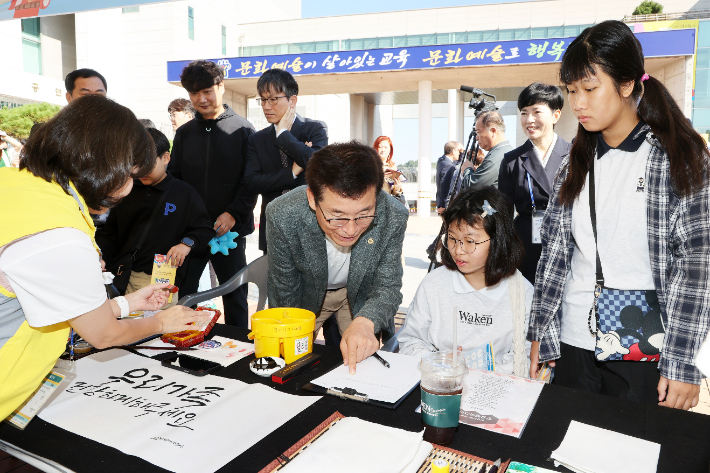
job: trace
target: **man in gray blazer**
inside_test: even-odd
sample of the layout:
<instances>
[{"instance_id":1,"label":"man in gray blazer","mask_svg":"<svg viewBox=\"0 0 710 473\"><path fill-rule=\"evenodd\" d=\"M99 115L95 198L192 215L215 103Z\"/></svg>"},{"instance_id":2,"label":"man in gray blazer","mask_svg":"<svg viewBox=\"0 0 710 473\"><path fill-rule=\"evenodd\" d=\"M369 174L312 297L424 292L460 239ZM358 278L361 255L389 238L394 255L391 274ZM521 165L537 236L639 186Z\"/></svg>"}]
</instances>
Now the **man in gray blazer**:
<instances>
[{"instance_id":1,"label":"man in gray blazer","mask_svg":"<svg viewBox=\"0 0 710 473\"><path fill-rule=\"evenodd\" d=\"M309 310L317 314L315 334L326 319L335 315L342 338L340 348L345 362L354 374L356 364L374 353L380 347L376 334L382 333L386 339L394 334L394 317L402 300L401 290L403 271L401 259L402 247L408 216L407 209L381 189L384 178L381 160L373 148L354 142L327 146L313 154L306 170L307 184L275 199L266 207L267 241L269 252L268 295L270 307L295 307Z\"/></svg>"},{"instance_id":2,"label":"man in gray blazer","mask_svg":"<svg viewBox=\"0 0 710 473\"><path fill-rule=\"evenodd\" d=\"M461 190L469 188L479 189L489 186L498 187L498 178L500 166L505 154L514 149L505 138L505 126L503 118L498 111L489 111L479 115L476 122L476 130L480 147L487 153L482 163L474 170L471 161L463 162L463 174L461 186Z\"/></svg>"}]
</instances>

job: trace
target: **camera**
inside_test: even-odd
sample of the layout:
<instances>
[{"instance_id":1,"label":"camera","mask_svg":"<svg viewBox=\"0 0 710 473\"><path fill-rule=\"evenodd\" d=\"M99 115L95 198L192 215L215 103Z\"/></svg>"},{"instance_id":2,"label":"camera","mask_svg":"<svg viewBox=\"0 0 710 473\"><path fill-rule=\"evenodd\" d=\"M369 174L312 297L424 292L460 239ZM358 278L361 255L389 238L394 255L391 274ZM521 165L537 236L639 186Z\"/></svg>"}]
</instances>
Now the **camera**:
<instances>
[{"instance_id":1,"label":"camera","mask_svg":"<svg viewBox=\"0 0 710 473\"><path fill-rule=\"evenodd\" d=\"M489 111L496 111L500 108L496 104L496 100L495 96L487 93L480 89L462 85L459 90L473 94L468 106L469 108L475 110L475 116L476 118L482 113ZM485 100L484 96L492 98L492 100Z\"/></svg>"}]
</instances>

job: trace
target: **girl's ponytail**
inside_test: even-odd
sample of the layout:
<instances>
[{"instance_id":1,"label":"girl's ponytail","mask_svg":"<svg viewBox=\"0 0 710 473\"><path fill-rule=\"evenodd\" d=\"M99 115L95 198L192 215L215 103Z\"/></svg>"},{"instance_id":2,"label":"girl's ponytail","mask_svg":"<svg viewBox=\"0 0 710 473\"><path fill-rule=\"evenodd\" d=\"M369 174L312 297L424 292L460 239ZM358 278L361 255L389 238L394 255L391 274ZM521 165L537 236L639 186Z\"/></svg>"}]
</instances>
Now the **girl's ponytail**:
<instances>
[{"instance_id":1,"label":"girl's ponytail","mask_svg":"<svg viewBox=\"0 0 710 473\"><path fill-rule=\"evenodd\" d=\"M689 119L685 117L666 87L658 79L648 75L648 79L641 82L643 86L643 93L638 104L637 111L640 118L650 126L652 131L669 156L671 179L674 190L681 195L687 195L698 189L704 185L708 163L708 149L704 140L694 129Z\"/></svg>"}]
</instances>

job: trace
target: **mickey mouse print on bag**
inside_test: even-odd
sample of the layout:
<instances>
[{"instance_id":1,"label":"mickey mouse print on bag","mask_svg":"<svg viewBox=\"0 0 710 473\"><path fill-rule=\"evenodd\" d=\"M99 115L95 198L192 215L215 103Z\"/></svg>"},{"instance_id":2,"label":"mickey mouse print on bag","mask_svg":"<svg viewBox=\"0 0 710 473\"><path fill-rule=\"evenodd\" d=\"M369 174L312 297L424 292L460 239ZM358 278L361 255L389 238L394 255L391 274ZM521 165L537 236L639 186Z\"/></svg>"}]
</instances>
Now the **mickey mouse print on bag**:
<instances>
[{"instance_id":1,"label":"mickey mouse print on bag","mask_svg":"<svg viewBox=\"0 0 710 473\"><path fill-rule=\"evenodd\" d=\"M656 292L651 290L645 291L629 291L604 288L598 300L599 311L610 316L600 318L597 333L597 340L595 356L600 361L641 361L658 362L665 333L658 300Z\"/></svg>"}]
</instances>

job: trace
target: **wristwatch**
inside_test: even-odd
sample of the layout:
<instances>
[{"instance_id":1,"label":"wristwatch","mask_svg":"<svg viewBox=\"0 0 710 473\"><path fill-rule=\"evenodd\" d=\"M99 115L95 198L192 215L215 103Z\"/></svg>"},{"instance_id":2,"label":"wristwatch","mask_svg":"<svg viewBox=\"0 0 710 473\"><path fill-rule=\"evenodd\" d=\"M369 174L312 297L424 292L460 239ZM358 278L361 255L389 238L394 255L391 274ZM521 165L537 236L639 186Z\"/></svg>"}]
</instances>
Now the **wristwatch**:
<instances>
[{"instance_id":1,"label":"wristwatch","mask_svg":"<svg viewBox=\"0 0 710 473\"><path fill-rule=\"evenodd\" d=\"M193 244L194 246L194 241L191 239L187 237L184 237L181 241L182 244L184 244L189 247L192 248Z\"/></svg>"}]
</instances>

